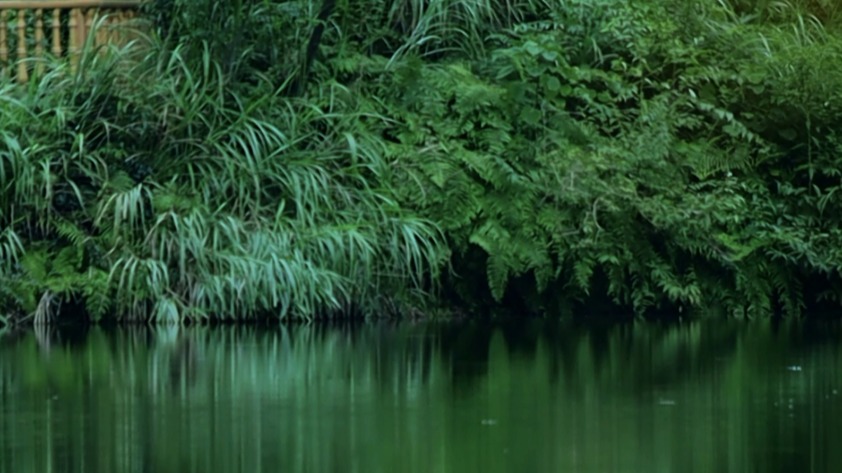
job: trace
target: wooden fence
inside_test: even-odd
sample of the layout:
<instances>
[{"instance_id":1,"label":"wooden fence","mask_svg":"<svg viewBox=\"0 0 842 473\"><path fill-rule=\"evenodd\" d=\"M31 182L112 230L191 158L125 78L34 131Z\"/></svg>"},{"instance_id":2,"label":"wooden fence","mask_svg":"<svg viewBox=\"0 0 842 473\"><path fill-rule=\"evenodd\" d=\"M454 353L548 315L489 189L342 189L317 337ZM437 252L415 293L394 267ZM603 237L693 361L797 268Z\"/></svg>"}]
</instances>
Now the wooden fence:
<instances>
[{"instance_id":1,"label":"wooden fence","mask_svg":"<svg viewBox=\"0 0 842 473\"><path fill-rule=\"evenodd\" d=\"M38 60L50 55L56 58L67 58L74 70L86 45L95 47L111 42L120 42L126 39L126 33L116 26L125 24L135 17L141 0L0 0L0 72L15 75L20 82L29 81L32 72L41 73L46 62Z\"/></svg>"}]
</instances>

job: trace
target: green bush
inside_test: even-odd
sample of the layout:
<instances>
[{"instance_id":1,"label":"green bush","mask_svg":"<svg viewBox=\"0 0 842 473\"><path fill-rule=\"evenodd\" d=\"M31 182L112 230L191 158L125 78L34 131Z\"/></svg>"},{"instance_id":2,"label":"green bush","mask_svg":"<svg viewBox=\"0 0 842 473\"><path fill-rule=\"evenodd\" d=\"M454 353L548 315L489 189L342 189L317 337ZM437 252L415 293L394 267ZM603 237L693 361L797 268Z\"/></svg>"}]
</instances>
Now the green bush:
<instances>
[{"instance_id":1,"label":"green bush","mask_svg":"<svg viewBox=\"0 0 842 473\"><path fill-rule=\"evenodd\" d=\"M4 228L0 248L3 264L0 280L2 304L45 321L60 305L82 309L95 319L112 314L119 318L171 321L212 317L247 318L266 313L307 318L339 312L385 312L391 304L416 301L415 291L429 288L443 254L435 227L398 207L388 183L379 178L387 166L361 125L356 103L338 90L318 100L302 102L276 96L237 94L227 88L224 68L207 53L198 61L186 61L179 47L164 49L154 42L138 46L147 56L133 60L134 47L108 55L92 55L76 75L60 67L26 90L9 83L3 85L0 161L0 227Z\"/></svg>"},{"instance_id":2,"label":"green bush","mask_svg":"<svg viewBox=\"0 0 842 473\"><path fill-rule=\"evenodd\" d=\"M441 224L459 258L456 270L464 279L461 297L477 297L475 272L485 272L490 298L545 312L574 301L591 302L607 296L618 306L644 313L652 309L726 312L739 315L800 314L808 302L838 298L841 241L835 195L839 180L834 123L838 120L840 69L837 58L842 36L795 18L785 25L738 22L735 12L714 1L692 7L680 2L617 2L565 1L546 20L519 24L488 38L485 57L473 59L470 54L453 54L432 64L422 58L408 59L372 81L365 94L377 98L374 109L396 119L380 129L390 140L393 157L409 156L405 189L423 173L423 184L405 195L405 202Z\"/></svg>"},{"instance_id":3,"label":"green bush","mask_svg":"<svg viewBox=\"0 0 842 473\"><path fill-rule=\"evenodd\" d=\"M302 317L425 305L421 290L435 288L445 267L440 306L473 310L496 306L556 315L561 309L589 310L599 301L643 315L655 311L753 315L796 314L839 305L842 252L838 123L842 104L842 38L837 11L821 2L630 0L500 1L478 0L169 2L160 0L147 6L156 31L148 45L115 55L91 57L80 75L57 71L25 89L5 83L0 152L1 298L7 306L43 317L59 301L99 316L113 313L168 320L214 316L246 317L273 311Z\"/></svg>"}]
</instances>

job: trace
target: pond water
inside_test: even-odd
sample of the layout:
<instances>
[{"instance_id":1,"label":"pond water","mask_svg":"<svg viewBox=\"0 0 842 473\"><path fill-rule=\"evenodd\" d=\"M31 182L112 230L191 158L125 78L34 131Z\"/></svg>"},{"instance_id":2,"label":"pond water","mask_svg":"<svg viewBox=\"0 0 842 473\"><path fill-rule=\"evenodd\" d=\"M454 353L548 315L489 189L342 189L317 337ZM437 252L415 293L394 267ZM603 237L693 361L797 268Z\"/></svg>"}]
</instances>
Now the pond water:
<instances>
[{"instance_id":1,"label":"pond water","mask_svg":"<svg viewBox=\"0 0 842 473\"><path fill-rule=\"evenodd\" d=\"M190 328L26 332L0 337L0 472L202 472L350 472L369 473L424 472L775 472L842 471L842 332L837 325L711 322L674 325L634 324L592 327L567 322L520 321L509 323L319 325L278 328Z\"/></svg>"}]
</instances>

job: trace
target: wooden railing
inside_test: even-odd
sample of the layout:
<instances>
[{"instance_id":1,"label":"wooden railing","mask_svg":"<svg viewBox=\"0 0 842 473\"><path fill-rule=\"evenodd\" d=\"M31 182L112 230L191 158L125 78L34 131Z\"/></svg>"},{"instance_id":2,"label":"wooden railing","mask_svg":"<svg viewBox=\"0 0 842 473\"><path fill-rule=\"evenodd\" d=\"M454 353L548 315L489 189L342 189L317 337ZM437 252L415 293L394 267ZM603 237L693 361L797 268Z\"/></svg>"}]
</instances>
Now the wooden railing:
<instances>
[{"instance_id":1,"label":"wooden railing","mask_svg":"<svg viewBox=\"0 0 842 473\"><path fill-rule=\"evenodd\" d=\"M0 0L0 72L15 75L20 82L28 81L32 73L40 74L46 62L38 60L50 55L56 58L67 58L75 70L85 46L95 47L112 42L122 42L127 39L125 31L117 26L124 25L136 16L141 0Z\"/></svg>"}]
</instances>

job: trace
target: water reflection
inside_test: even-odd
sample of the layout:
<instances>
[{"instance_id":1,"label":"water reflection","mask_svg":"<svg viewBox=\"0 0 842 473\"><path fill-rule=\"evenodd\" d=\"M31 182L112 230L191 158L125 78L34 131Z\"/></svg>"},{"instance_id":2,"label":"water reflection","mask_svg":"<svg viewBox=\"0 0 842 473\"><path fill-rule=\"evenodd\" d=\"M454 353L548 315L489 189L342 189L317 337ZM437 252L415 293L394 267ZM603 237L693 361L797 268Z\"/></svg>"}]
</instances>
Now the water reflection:
<instances>
[{"instance_id":1,"label":"water reflection","mask_svg":"<svg viewBox=\"0 0 842 473\"><path fill-rule=\"evenodd\" d=\"M670 326L632 324L599 328L559 322L521 321L493 326L483 323L346 325L276 328L175 329L25 333L0 339L0 471L135 472L496 472L617 472L842 471L842 451L834 446L842 433L842 350L838 326L755 323L699 323Z\"/></svg>"}]
</instances>

